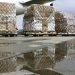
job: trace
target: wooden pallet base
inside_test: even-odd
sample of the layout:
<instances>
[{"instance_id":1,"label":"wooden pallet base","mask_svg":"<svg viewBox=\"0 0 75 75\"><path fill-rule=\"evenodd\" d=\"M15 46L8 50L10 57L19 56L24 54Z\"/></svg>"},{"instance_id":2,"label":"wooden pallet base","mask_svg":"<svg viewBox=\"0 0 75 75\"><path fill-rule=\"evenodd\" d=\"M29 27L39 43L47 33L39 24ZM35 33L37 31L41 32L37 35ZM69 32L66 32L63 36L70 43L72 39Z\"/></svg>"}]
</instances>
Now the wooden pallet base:
<instances>
[{"instance_id":1,"label":"wooden pallet base","mask_svg":"<svg viewBox=\"0 0 75 75\"><path fill-rule=\"evenodd\" d=\"M42 36L46 35L50 36L54 36L58 35L54 32L49 33L45 32L46 33L37 32L39 33L30 32L26 32L22 35L27 36L31 35L36 37L37 36Z\"/></svg>"},{"instance_id":2,"label":"wooden pallet base","mask_svg":"<svg viewBox=\"0 0 75 75\"><path fill-rule=\"evenodd\" d=\"M75 36L75 34L71 34L65 33L62 34L62 33L56 35L67 36Z\"/></svg>"}]
</instances>

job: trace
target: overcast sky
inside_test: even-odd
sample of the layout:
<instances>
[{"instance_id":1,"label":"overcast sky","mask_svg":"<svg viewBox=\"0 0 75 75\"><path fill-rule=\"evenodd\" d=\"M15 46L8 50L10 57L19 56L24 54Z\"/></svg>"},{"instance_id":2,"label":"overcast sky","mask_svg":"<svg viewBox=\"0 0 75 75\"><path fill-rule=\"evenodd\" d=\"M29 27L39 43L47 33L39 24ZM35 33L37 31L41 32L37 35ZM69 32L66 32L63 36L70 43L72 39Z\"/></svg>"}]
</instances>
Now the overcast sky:
<instances>
[{"instance_id":1,"label":"overcast sky","mask_svg":"<svg viewBox=\"0 0 75 75\"><path fill-rule=\"evenodd\" d=\"M72 14L75 15L75 0L56 0L52 3L54 3L55 10L56 8L57 10L67 12ZM17 24L19 29L22 29L22 23L23 25L22 20L23 15L19 15L21 16L17 16ZM48 6L50 3L47 3ZM25 1L26 1L27 0L25 0Z\"/></svg>"},{"instance_id":2,"label":"overcast sky","mask_svg":"<svg viewBox=\"0 0 75 75\"><path fill-rule=\"evenodd\" d=\"M54 1L54 7L59 10L62 11L70 13L75 15L75 0L58 0Z\"/></svg>"}]
</instances>

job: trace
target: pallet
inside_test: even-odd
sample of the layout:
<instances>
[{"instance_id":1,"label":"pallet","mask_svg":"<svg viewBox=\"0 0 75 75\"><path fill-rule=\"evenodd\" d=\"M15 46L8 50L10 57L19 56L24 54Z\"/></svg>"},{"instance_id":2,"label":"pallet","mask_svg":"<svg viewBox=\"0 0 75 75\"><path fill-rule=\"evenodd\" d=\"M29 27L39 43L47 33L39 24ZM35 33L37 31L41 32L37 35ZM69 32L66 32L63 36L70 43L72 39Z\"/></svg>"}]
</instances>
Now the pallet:
<instances>
[{"instance_id":1,"label":"pallet","mask_svg":"<svg viewBox=\"0 0 75 75\"><path fill-rule=\"evenodd\" d=\"M16 37L18 35L16 34L0 34L1 35L4 37Z\"/></svg>"},{"instance_id":2,"label":"pallet","mask_svg":"<svg viewBox=\"0 0 75 75\"><path fill-rule=\"evenodd\" d=\"M50 36L54 36L58 35L54 32L24 32L23 34L24 36L28 36L31 35L35 37L38 36L42 36L46 35Z\"/></svg>"},{"instance_id":3,"label":"pallet","mask_svg":"<svg viewBox=\"0 0 75 75\"><path fill-rule=\"evenodd\" d=\"M75 36L75 34L73 33L59 33L56 35L67 36Z\"/></svg>"}]
</instances>

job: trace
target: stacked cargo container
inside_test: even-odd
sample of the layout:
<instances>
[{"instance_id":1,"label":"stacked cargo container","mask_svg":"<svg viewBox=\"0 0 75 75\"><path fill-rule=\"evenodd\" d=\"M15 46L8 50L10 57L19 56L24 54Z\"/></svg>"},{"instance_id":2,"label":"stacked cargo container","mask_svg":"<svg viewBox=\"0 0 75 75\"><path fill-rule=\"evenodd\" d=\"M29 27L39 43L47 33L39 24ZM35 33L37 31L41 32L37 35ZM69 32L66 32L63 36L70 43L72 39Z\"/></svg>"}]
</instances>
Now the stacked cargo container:
<instances>
[{"instance_id":1,"label":"stacked cargo container","mask_svg":"<svg viewBox=\"0 0 75 75\"><path fill-rule=\"evenodd\" d=\"M28 7L26 12L24 13L23 24L23 30L26 32L35 32L33 33L40 32L44 33L47 32L45 33L50 32L55 32L55 25L54 12L54 8L51 6L45 6L37 4L34 4Z\"/></svg>"},{"instance_id":2,"label":"stacked cargo container","mask_svg":"<svg viewBox=\"0 0 75 75\"><path fill-rule=\"evenodd\" d=\"M63 34L61 33L66 34L75 34L75 17L74 16L67 13L60 12L56 12L55 15L55 21L56 27L55 28L57 33L60 33Z\"/></svg>"},{"instance_id":3,"label":"stacked cargo container","mask_svg":"<svg viewBox=\"0 0 75 75\"><path fill-rule=\"evenodd\" d=\"M66 32L67 20L65 19L63 14L59 12L56 12L55 15L55 24L56 24L55 28L57 33L65 33Z\"/></svg>"},{"instance_id":4,"label":"stacked cargo container","mask_svg":"<svg viewBox=\"0 0 75 75\"><path fill-rule=\"evenodd\" d=\"M67 18L67 27L66 27L68 35L69 34L75 34L75 17L73 15L69 14L66 14L66 12L64 17Z\"/></svg>"},{"instance_id":5,"label":"stacked cargo container","mask_svg":"<svg viewBox=\"0 0 75 75\"><path fill-rule=\"evenodd\" d=\"M14 35L17 33L16 30L16 11L15 4L11 3L8 3L0 2L0 34L5 35L9 34Z\"/></svg>"}]
</instances>

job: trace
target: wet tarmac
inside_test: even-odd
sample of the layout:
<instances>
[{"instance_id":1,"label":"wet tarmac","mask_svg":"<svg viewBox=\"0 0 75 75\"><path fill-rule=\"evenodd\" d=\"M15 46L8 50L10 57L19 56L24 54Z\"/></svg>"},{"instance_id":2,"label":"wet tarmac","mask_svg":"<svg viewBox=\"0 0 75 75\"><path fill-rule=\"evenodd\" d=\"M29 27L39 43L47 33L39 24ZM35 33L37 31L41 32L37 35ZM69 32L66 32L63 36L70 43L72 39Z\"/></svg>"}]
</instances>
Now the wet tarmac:
<instances>
[{"instance_id":1,"label":"wet tarmac","mask_svg":"<svg viewBox=\"0 0 75 75\"><path fill-rule=\"evenodd\" d=\"M51 43L53 42L49 42L48 43L49 39L48 40L44 39L45 40L38 41L36 40L28 42L30 43L25 43L25 40L14 42L16 41L12 41L12 44L10 41L7 43L2 43L1 41L0 45L0 59L1 57L0 62L0 74L3 75L3 74L3 73L14 72L20 71L21 72L26 70L32 73L33 74L22 74L25 75L75 75L75 39L72 39L60 42L54 43L55 42ZM10 47L10 46L14 49L16 48L13 48L15 44L19 44L16 46L19 47L20 45L24 48L26 48L22 46L27 45L25 46L29 45L28 48L30 45L30 49L32 47L33 50L31 50L24 52L24 49L22 53L16 56L14 55L18 54L16 52L18 51L10 51L9 53L9 50L7 51L8 50L4 51L6 50L2 51L1 49L4 49L4 47L7 49L6 47ZM3 59L1 59L6 57L8 57L10 58ZM10 75L14 75L16 74L12 74ZM20 53L22 51L21 49ZM8 74L4 74L5 75L6 75ZM11 57L9 56L13 56Z\"/></svg>"},{"instance_id":2,"label":"wet tarmac","mask_svg":"<svg viewBox=\"0 0 75 75\"><path fill-rule=\"evenodd\" d=\"M40 49L41 50L37 50L33 52L31 52L24 54L24 59L26 63L26 65L24 65L22 69L27 69L34 72L39 73L41 75L75 75L75 40L72 40L68 41L53 45L55 46L55 48L53 47L52 49L48 47L50 46ZM49 70L49 72L45 73L44 72L46 71Z\"/></svg>"}]
</instances>

